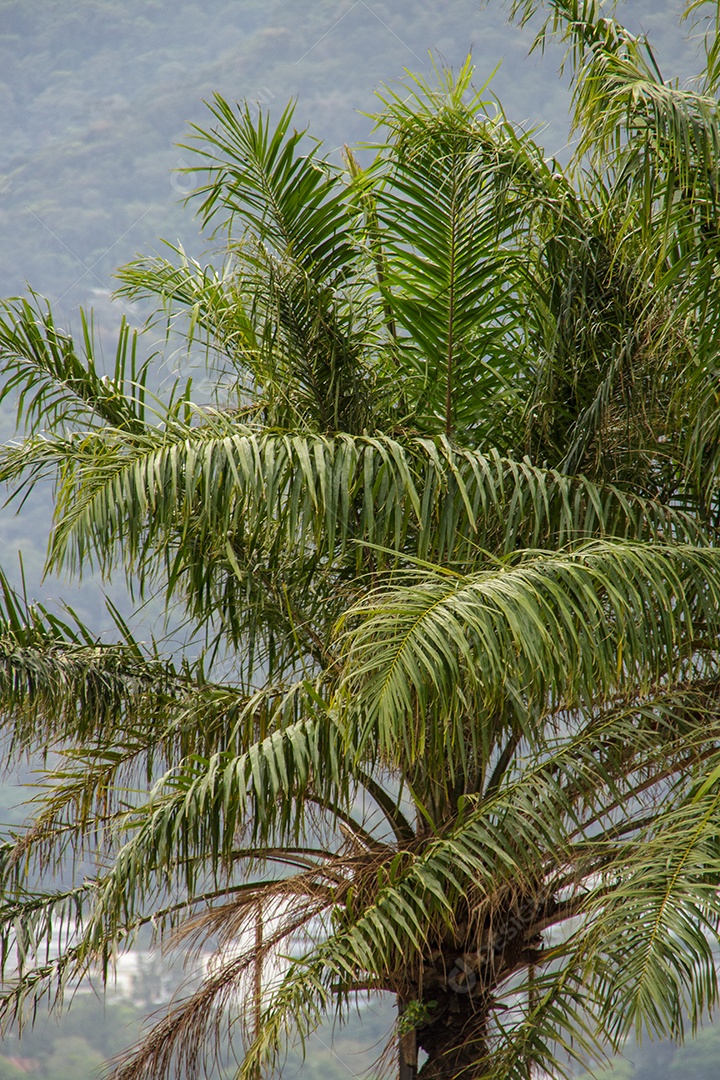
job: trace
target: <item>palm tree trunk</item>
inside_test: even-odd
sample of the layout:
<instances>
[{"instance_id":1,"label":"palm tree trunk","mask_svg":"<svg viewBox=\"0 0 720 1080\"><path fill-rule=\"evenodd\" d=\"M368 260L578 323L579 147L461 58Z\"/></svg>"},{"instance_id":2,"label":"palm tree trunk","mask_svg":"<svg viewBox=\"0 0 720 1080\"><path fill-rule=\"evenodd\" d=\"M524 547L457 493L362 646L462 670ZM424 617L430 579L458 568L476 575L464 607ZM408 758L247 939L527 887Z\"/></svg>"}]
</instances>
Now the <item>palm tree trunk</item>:
<instances>
[{"instance_id":1,"label":"palm tree trunk","mask_svg":"<svg viewBox=\"0 0 720 1080\"><path fill-rule=\"evenodd\" d=\"M442 1007L446 1004L441 1002L438 1009L433 1011L433 1020L417 1030L417 1043L429 1055L417 1074L417 1080L478 1080L485 1075L487 1067L487 1012L479 1007L469 997L461 998L457 995L454 1008Z\"/></svg>"},{"instance_id":2,"label":"palm tree trunk","mask_svg":"<svg viewBox=\"0 0 720 1080\"><path fill-rule=\"evenodd\" d=\"M398 1080L416 1080L418 1055L417 1046L417 1038L415 1030L400 1033L398 1040ZM404 1003L398 995L397 1003L398 1007L398 1017L402 1017L404 1010Z\"/></svg>"},{"instance_id":3,"label":"palm tree trunk","mask_svg":"<svg viewBox=\"0 0 720 1080\"><path fill-rule=\"evenodd\" d=\"M253 969L253 1003L254 1025L254 1037L259 1039L262 1029L262 957L263 935L262 904L258 900L255 918L255 959ZM256 1074L256 1080L260 1080L260 1067L258 1064Z\"/></svg>"},{"instance_id":4,"label":"palm tree trunk","mask_svg":"<svg viewBox=\"0 0 720 1080\"><path fill-rule=\"evenodd\" d=\"M417 1080L479 1080L486 1075L487 1062L483 1047L479 1046L476 1040L466 1041L462 1036L457 1042L447 1045L427 1059L417 1075Z\"/></svg>"},{"instance_id":5,"label":"palm tree trunk","mask_svg":"<svg viewBox=\"0 0 720 1080\"><path fill-rule=\"evenodd\" d=\"M399 1059L398 1080L416 1080L417 1074L417 1045L415 1031L400 1035L399 1042Z\"/></svg>"}]
</instances>

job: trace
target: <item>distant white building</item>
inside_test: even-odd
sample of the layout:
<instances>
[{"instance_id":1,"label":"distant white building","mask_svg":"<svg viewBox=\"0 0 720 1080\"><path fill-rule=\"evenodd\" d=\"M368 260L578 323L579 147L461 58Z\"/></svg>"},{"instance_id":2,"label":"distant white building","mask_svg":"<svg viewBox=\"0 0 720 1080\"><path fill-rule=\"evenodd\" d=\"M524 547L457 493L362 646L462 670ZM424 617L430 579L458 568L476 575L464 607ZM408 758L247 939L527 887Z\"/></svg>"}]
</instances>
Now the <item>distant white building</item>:
<instances>
[{"instance_id":1,"label":"distant white building","mask_svg":"<svg viewBox=\"0 0 720 1080\"><path fill-rule=\"evenodd\" d=\"M117 958L113 972L108 982L106 993L109 1000L125 1000L141 1007L161 1005L170 1000L178 980L171 967L157 951L131 950Z\"/></svg>"}]
</instances>

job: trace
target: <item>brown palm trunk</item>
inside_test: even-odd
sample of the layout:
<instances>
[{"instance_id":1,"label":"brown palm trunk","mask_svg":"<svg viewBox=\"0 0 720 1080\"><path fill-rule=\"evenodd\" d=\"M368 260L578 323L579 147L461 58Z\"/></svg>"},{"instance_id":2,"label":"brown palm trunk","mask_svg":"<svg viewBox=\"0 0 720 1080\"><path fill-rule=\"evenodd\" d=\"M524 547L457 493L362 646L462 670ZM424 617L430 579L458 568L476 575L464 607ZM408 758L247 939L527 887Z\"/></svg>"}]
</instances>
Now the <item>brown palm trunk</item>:
<instances>
[{"instance_id":1,"label":"brown palm trunk","mask_svg":"<svg viewBox=\"0 0 720 1080\"><path fill-rule=\"evenodd\" d=\"M398 1080L416 1080L418 1055L417 1046L417 1037L414 1029L410 1031L401 1033L398 1038ZM398 1008L398 1017L402 1018L404 1010L404 1004L399 995L397 1000Z\"/></svg>"},{"instance_id":2,"label":"brown palm trunk","mask_svg":"<svg viewBox=\"0 0 720 1080\"><path fill-rule=\"evenodd\" d=\"M432 1019L417 1030L417 1043L427 1055L427 1059L417 1074L417 1080L477 1080L485 1074L487 1063L487 1012L470 996L454 995L439 995L440 999L432 1014Z\"/></svg>"},{"instance_id":3,"label":"brown palm trunk","mask_svg":"<svg viewBox=\"0 0 720 1080\"><path fill-rule=\"evenodd\" d=\"M487 1060L485 1043L472 1036L467 1038L462 1034L457 1040L447 1040L443 1046L436 1045L417 1075L417 1080L479 1080L486 1075Z\"/></svg>"},{"instance_id":4,"label":"brown palm trunk","mask_svg":"<svg viewBox=\"0 0 720 1080\"><path fill-rule=\"evenodd\" d=\"M255 915L255 958L253 970L253 1002L254 1024L254 1037L259 1039L262 1028L262 958L263 936L262 903L258 902ZM261 1069L258 1063L254 1080L260 1080L261 1074Z\"/></svg>"}]
</instances>

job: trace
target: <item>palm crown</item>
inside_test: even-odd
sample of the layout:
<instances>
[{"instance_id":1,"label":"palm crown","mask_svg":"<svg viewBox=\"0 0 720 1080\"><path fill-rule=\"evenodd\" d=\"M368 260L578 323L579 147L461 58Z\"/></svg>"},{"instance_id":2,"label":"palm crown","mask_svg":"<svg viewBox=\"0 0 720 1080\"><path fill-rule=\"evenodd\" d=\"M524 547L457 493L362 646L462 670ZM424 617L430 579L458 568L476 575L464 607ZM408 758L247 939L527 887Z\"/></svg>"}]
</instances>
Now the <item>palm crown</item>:
<instances>
[{"instance_id":1,"label":"palm crown","mask_svg":"<svg viewBox=\"0 0 720 1080\"><path fill-rule=\"evenodd\" d=\"M538 40L554 33L568 40L574 71L578 157L564 169L472 88L472 66L384 93L369 165L348 150L342 169L306 146L287 109L278 122L215 98L212 127L192 132L208 178L198 192L202 224L216 228L221 263L206 267L184 255L141 260L119 271L124 295L154 297L165 317L206 348L218 385L212 403L194 403L189 383L160 399L130 329L122 326L113 374L100 376L89 321L76 344L37 298L5 302L0 329L4 397L17 394L24 438L4 448L0 472L20 497L48 476L56 485L56 518L48 559L50 568L123 570L141 591L158 590L207 643L199 659L174 661L137 643L118 615L119 642L103 645L84 626L25 603L4 584L0 691L6 730L16 751L62 749L29 825L3 848L4 1018L19 1021L43 995L56 1004L79 976L98 967L107 978L114 956L148 924L170 944L213 941L218 953L206 976L118 1067L125 1080L199 1068L215 1034L245 1017L241 1076L254 1076L332 1007L343 1014L359 993L386 992L397 998L400 1078L413 1076L420 1047L423 1077L519 1077L618 1045L632 1028L679 1035L715 1003L719 814L717 467L717 37L709 32L705 84L690 92L663 81L649 47L587 2L556 1ZM98 871L54 892L38 886L38 872L95 851ZM302 936L301 956L277 960ZM520 20L535 13L530 1L514 8Z\"/></svg>"}]
</instances>

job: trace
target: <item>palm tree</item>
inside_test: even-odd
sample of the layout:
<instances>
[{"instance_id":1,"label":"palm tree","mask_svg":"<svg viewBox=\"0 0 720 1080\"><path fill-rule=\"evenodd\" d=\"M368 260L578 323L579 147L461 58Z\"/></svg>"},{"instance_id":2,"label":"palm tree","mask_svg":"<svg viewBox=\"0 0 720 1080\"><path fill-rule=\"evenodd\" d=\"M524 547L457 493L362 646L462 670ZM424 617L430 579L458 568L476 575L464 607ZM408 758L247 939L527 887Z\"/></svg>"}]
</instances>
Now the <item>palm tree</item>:
<instances>
[{"instance_id":1,"label":"palm tree","mask_svg":"<svg viewBox=\"0 0 720 1080\"><path fill-rule=\"evenodd\" d=\"M526 1078L534 1068L557 1072L618 1047L632 1030L683 1036L718 1000L714 953L720 917L720 775L717 385L717 33L710 27L705 82L692 92L663 81L650 48L589 1L554 0L538 42L554 33L569 42L579 153L564 169L472 88L472 66L382 94L373 158L365 165L349 150L341 168L306 146L288 107L275 128L265 114L214 99L211 127L191 133L208 178L197 194L203 227L213 227L219 262L148 258L119 271L124 295L153 298L165 323L205 349L216 395L196 403L189 383L160 396L129 328L122 326L113 373L101 376L89 319L77 344L38 297L5 302L0 327L1 399L17 396L23 438L3 449L0 472L19 499L50 478L57 508L47 567L125 573L140 595L159 594L189 641L180 660L138 642L117 613L118 642L102 643L69 612L65 619L16 595L3 578L0 697L11 752L45 752L49 776L27 826L2 849L3 1019L21 1023L44 998L55 1008L86 973L110 979L114 957L149 926L168 948L211 943L216 953L204 976L117 1066L122 1080L195 1072L240 1029L240 1077L256 1077L333 1010L343 1019L361 994L395 998L399 1080L430 1077ZM48 888L44 876L73 859L80 870L68 886Z\"/></svg>"}]
</instances>

